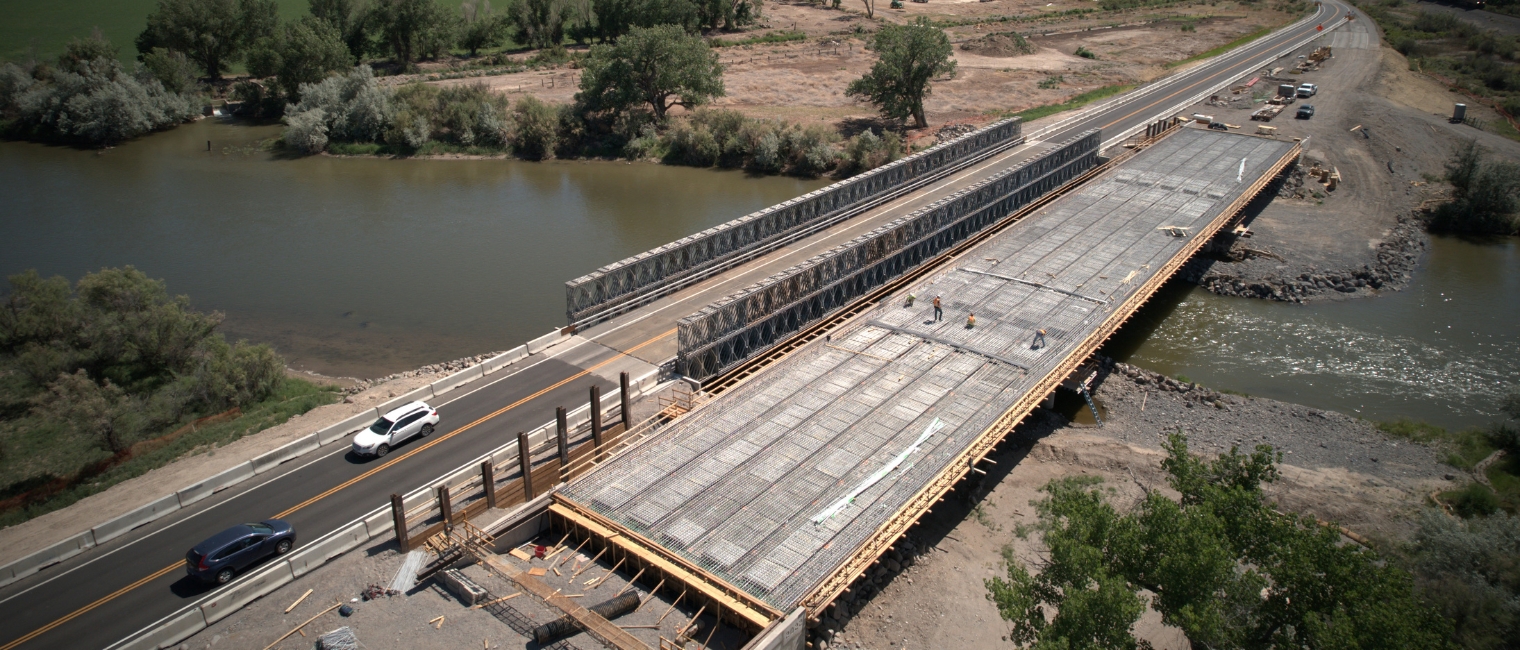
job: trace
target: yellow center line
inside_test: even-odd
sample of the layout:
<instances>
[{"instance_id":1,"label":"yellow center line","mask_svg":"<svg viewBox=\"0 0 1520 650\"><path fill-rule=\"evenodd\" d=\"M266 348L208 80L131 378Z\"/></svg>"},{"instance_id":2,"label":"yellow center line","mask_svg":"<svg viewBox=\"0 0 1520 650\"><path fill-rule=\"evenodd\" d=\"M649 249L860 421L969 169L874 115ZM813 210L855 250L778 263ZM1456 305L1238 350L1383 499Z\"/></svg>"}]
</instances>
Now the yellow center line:
<instances>
[{"instance_id":1,"label":"yellow center line","mask_svg":"<svg viewBox=\"0 0 1520 650\"><path fill-rule=\"evenodd\" d=\"M274 518L283 518L394 465L412 456L537 398L635 352L640 349L676 333L677 329L670 329L631 348L521 399L389 461L278 514ZM182 567L185 563L181 560L97 600L81 608L0 647L0 650L10 650L171 572Z\"/></svg>"}]
</instances>

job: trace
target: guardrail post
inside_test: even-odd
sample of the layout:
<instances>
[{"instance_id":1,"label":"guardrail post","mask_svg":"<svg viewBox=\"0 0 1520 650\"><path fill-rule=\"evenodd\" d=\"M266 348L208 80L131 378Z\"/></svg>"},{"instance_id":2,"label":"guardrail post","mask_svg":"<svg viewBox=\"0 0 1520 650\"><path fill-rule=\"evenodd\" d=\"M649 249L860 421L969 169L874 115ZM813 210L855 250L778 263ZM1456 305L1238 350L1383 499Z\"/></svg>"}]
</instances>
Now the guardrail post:
<instances>
[{"instance_id":1,"label":"guardrail post","mask_svg":"<svg viewBox=\"0 0 1520 650\"><path fill-rule=\"evenodd\" d=\"M446 530L453 524L453 517L450 490L447 485L440 485L435 488L440 509L444 525Z\"/></svg>"},{"instance_id":2,"label":"guardrail post","mask_svg":"<svg viewBox=\"0 0 1520 650\"><path fill-rule=\"evenodd\" d=\"M488 509L496 509L497 503L494 475L494 470L491 460L486 460L481 464L482 480L485 491L485 496Z\"/></svg>"},{"instance_id":3,"label":"guardrail post","mask_svg":"<svg viewBox=\"0 0 1520 650\"><path fill-rule=\"evenodd\" d=\"M534 497L534 492L531 473L532 467L531 453L528 440L528 436L522 431L517 434L520 469L522 473L522 480L523 484L525 501L531 501Z\"/></svg>"},{"instance_id":4,"label":"guardrail post","mask_svg":"<svg viewBox=\"0 0 1520 650\"><path fill-rule=\"evenodd\" d=\"M620 395L621 417L624 427L625 432L633 426L630 417L630 380L628 372L620 372Z\"/></svg>"},{"instance_id":5,"label":"guardrail post","mask_svg":"<svg viewBox=\"0 0 1520 650\"><path fill-rule=\"evenodd\" d=\"M569 462L567 414L564 407L556 407L557 437L557 441L560 464L561 480L566 480L568 477L568 468Z\"/></svg>"},{"instance_id":6,"label":"guardrail post","mask_svg":"<svg viewBox=\"0 0 1520 650\"><path fill-rule=\"evenodd\" d=\"M397 494L391 494L391 501L393 521L398 543L402 552L407 552L410 550L405 508L403 497Z\"/></svg>"},{"instance_id":7,"label":"guardrail post","mask_svg":"<svg viewBox=\"0 0 1520 650\"><path fill-rule=\"evenodd\" d=\"M590 409L593 441L596 454L596 460L601 461L601 451L603 443L602 428L601 393L600 387L593 385L590 389Z\"/></svg>"}]
</instances>

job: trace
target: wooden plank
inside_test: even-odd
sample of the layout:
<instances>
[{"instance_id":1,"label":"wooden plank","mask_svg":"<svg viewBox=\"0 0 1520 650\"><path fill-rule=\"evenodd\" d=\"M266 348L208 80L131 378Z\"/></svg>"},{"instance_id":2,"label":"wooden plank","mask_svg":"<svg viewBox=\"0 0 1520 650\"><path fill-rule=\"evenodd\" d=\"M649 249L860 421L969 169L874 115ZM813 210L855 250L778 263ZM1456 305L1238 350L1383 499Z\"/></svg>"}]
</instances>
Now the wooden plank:
<instances>
[{"instance_id":1,"label":"wooden plank","mask_svg":"<svg viewBox=\"0 0 1520 650\"><path fill-rule=\"evenodd\" d=\"M646 645L605 618L585 608L541 581L494 554L483 554L479 559L491 570L516 583L526 592L530 593L563 612L574 620L593 637L620 650L650 650Z\"/></svg>"},{"instance_id":2,"label":"wooden plank","mask_svg":"<svg viewBox=\"0 0 1520 650\"><path fill-rule=\"evenodd\" d=\"M554 487L559 481L560 467L558 458L553 458L538 467L534 468L532 472L532 483L535 488L535 497L541 495Z\"/></svg>"},{"instance_id":3,"label":"wooden plank","mask_svg":"<svg viewBox=\"0 0 1520 650\"><path fill-rule=\"evenodd\" d=\"M782 613L700 569L679 563L656 551L657 546L631 532L622 529L593 513L585 511L556 493L549 507L550 513L558 516L632 555L645 565L657 568L668 578L683 583L709 601L714 602L735 616L737 621L754 632L783 617Z\"/></svg>"}]
</instances>

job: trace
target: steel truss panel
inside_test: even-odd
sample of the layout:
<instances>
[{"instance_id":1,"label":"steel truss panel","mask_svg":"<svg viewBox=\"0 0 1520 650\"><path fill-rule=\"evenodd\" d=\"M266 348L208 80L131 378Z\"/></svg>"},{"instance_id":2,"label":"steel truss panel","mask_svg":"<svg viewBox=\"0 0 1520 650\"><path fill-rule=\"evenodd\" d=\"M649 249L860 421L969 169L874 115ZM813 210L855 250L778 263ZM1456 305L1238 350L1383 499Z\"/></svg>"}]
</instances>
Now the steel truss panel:
<instances>
[{"instance_id":1,"label":"steel truss panel","mask_svg":"<svg viewBox=\"0 0 1520 650\"><path fill-rule=\"evenodd\" d=\"M1100 134L1092 129L1044 153L835 248L760 281L678 321L678 367L683 375L702 380L716 375L847 304L864 293L904 273L1096 165Z\"/></svg>"},{"instance_id":2,"label":"steel truss panel","mask_svg":"<svg viewBox=\"0 0 1520 650\"><path fill-rule=\"evenodd\" d=\"M830 217L881 193L903 185L1021 137L1021 122L1016 118L998 122L955 139L867 172L615 263L566 283L567 316L571 322L642 295L652 288L710 268L786 234Z\"/></svg>"},{"instance_id":3,"label":"steel truss panel","mask_svg":"<svg viewBox=\"0 0 1520 650\"><path fill-rule=\"evenodd\" d=\"M907 308L900 300L883 303L754 375L564 487L561 494L620 528L658 545L672 557L783 612L803 605L815 614L855 578L1037 402L1268 182L1296 154L1297 144L1196 129L1178 129L1135 157L990 238L903 290L920 296L942 295L946 320L933 321L927 299ZM1030 346L1035 328L1046 329L1046 346ZM1174 237L1161 226L1187 227L1190 236ZM975 328L964 325L967 313L978 315Z\"/></svg>"}]
</instances>

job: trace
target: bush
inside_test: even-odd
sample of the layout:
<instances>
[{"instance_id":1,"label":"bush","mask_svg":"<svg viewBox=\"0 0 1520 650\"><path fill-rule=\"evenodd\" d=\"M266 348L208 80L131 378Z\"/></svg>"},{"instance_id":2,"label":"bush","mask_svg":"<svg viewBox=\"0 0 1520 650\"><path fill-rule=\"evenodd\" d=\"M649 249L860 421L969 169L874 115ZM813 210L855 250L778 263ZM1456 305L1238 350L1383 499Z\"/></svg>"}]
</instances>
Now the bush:
<instances>
[{"instance_id":1,"label":"bush","mask_svg":"<svg viewBox=\"0 0 1520 650\"><path fill-rule=\"evenodd\" d=\"M1453 200L1436 208L1428 217L1427 226L1431 231L1497 235L1515 234L1520 227L1516 214L1520 206L1520 165L1506 161L1489 162L1485 160L1487 152L1478 146L1475 140L1470 140L1456 150L1446 166L1446 179L1453 186Z\"/></svg>"},{"instance_id":2,"label":"bush","mask_svg":"<svg viewBox=\"0 0 1520 650\"><path fill-rule=\"evenodd\" d=\"M299 90L301 102L286 108L285 123L309 125L309 120L318 119L324 124L327 140L346 142L380 142L392 126L396 112L391 100L391 93L378 85L369 66L361 64L346 75L328 78L315 84L303 84ZM301 116L312 111L322 111L311 116Z\"/></svg>"},{"instance_id":3,"label":"bush","mask_svg":"<svg viewBox=\"0 0 1520 650\"><path fill-rule=\"evenodd\" d=\"M541 160L553 157L559 142L559 128L560 118L558 109L531 96L525 96L517 102L514 108L517 129L514 139L513 145L518 155L533 160Z\"/></svg>"},{"instance_id":4,"label":"bush","mask_svg":"<svg viewBox=\"0 0 1520 650\"><path fill-rule=\"evenodd\" d=\"M0 67L0 114L13 119L14 135L36 139L59 140L94 146L113 144L188 121L198 114L196 97L169 90L141 63L129 74L115 57L115 50L101 38L85 40L75 39L59 59L57 68L50 71L43 66L33 66L29 69L8 63Z\"/></svg>"},{"instance_id":5,"label":"bush","mask_svg":"<svg viewBox=\"0 0 1520 650\"><path fill-rule=\"evenodd\" d=\"M1520 554L1520 517L1501 513L1480 519L1458 520L1428 510L1421 516L1419 528L1409 548L1408 564L1420 594L1454 624L1456 641L1463 647L1473 650L1496 650L1513 647L1513 640L1520 637L1520 565L1514 561Z\"/></svg>"},{"instance_id":6,"label":"bush","mask_svg":"<svg viewBox=\"0 0 1520 650\"><path fill-rule=\"evenodd\" d=\"M704 125L680 124L670 130L666 160L679 164L702 167L714 166L723 150L711 131Z\"/></svg>"}]
</instances>

